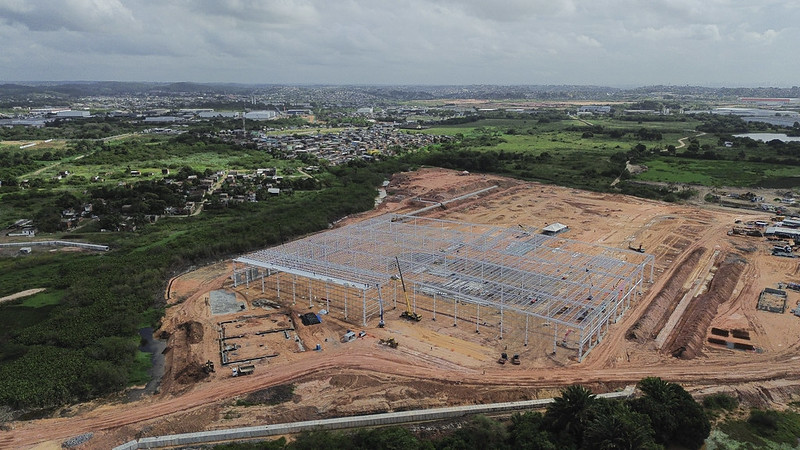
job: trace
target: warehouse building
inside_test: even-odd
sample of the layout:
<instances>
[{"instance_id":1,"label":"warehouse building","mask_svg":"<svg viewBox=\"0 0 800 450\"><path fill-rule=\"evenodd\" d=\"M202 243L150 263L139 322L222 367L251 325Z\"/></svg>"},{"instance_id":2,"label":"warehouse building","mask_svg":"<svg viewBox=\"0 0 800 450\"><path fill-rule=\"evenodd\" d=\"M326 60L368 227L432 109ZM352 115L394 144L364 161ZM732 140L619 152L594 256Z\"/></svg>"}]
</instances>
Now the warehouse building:
<instances>
[{"instance_id":1,"label":"warehouse building","mask_svg":"<svg viewBox=\"0 0 800 450\"><path fill-rule=\"evenodd\" d=\"M280 301L320 308L346 321L362 326L377 324L382 311L408 308L425 320L452 321L453 326L472 326L482 336L490 335L504 345L527 346L535 340L540 346L569 349L580 361L603 338L612 324L617 322L644 288L646 280L652 281L654 257L643 253L528 232L524 230L403 215L389 214L324 232L279 246L254 252L234 259L233 284L257 288Z\"/></svg>"}]
</instances>

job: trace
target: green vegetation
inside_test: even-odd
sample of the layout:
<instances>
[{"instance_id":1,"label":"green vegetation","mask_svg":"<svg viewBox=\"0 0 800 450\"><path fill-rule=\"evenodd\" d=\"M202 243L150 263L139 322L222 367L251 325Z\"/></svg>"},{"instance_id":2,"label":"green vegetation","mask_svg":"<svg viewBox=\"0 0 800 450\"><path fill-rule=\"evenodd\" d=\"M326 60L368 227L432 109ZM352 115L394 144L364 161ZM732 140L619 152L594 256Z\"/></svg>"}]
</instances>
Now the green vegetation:
<instances>
[{"instance_id":1,"label":"green vegetation","mask_svg":"<svg viewBox=\"0 0 800 450\"><path fill-rule=\"evenodd\" d=\"M62 291L44 291L46 292L41 292L29 297L24 298L21 302L21 306L31 308L38 308L48 306L57 305L65 293Z\"/></svg>"},{"instance_id":2,"label":"green vegetation","mask_svg":"<svg viewBox=\"0 0 800 450\"><path fill-rule=\"evenodd\" d=\"M632 124L628 117L591 119L591 124L554 115L550 117L491 118L445 126L439 125L423 131L427 133L456 135L459 140L431 149L416 159L421 163L473 171L484 171L544 182L606 192L616 192L674 201L679 198L679 191L663 188L642 189L642 185L631 185L632 181L660 182L666 184L787 188L796 185L800 172L800 144L779 142L761 143L749 139L731 137L732 133L768 130L766 125L744 123L741 119L707 115L678 121L669 117L653 116L643 124ZM647 166L647 171L632 176L624 170L626 161ZM611 188L611 182L619 176L622 182ZM684 148L677 141L686 137Z\"/></svg>"},{"instance_id":3,"label":"green vegetation","mask_svg":"<svg viewBox=\"0 0 800 450\"><path fill-rule=\"evenodd\" d=\"M194 217L168 217L126 233L100 233L90 227L70 231L68 238L111 244L113 250L105 254L35 252L23 258L0 259L0 296L43 286L49 290L28 300L0 305L0 403L17 408L45 407L83 400L119 390L130 384L143 382L147 366L141 353L137 353L137 329L144 324L154 325L160 317L162 292L169 275L196 265L267 246L324 228L342 216L372 208L376 194L375 187L390 174L408 167L392 161L373 164L356 164L332 168L328 186L254 203L232 204L225 208L210 209ZM128 189L101 186L81 193L26 189L3 194L12 206L34 198L42 211L58 211L84 198L101 198L113 217L115 205L129 201L143 212L162 201L167 202L171 191L153 180L137 183ZM40 228L47 225L48 216L40 213L33 216Z\"/></svg>"},{"instance_id":4,"label":"green vegetation","mask_svg":"<svg viewBox=\"0 0 800 450\"><path fill-rule=\"evenodd\" d=\"M739 405L738 399L730 395L722 393L715 394L712 394L703 398L703 407L711 411L721 410L728 411L735 410Z\"/></svg>"},{"instance_id":5,"label":"green vegetation","mask_svg":"<svg viewBox=\"0 0 800 450\"><path fill-rule=\"evenodd\" d=\"M131 367L128 377L128 385L134 386L137 385L145 385L150 379L148 372L152 365L151 360L152 354L143 352L137 350L134 358L134 362Z\"/></svg>"},{"instance_id":6,"label":"green vegetation","mask_svg":"<svg viewBox=\"0 0 800 450\"><path fill-rule=\"evenodd\" d=\"M29 298L0 305L0 403L16 408L47 407L113 392L142 379L143 356L137 353L136 330L144 324L155 325L163 309L161 292L170 275L195 265L239 254L323 229L342 216L372 208L378 184L395 172L424 165L498 174L580 188L676 201L692 197L694 189L668 185L698 183L711 185L792 186L800 172L800 145L733 138L730 133L766 129L734 118L608 117L579 121L557 110L538 114L492 113L476 118L443 118L436 127L424 132L454 135L453 140L377 162L354 161L334 168L310 155L297 158L221 141L208 133L225 126L239 127L238 121L191 124L188 133L172 137L135 135L110 141L96 139L138 130L141 124L113 119L58 122L43 129L11 128L0 130L0 140L72 139L24 149L10 144L0 149L0 227L22 218L32 219L40 232L53 236L112 245L108 254L34 252L24 257L0 259L0 296L43 286L47 291ZM219 194L208 195L199 180L225 171L275 167L284 195L270 196L264 188L274 180L241 179L224 186L229 198L255 192L257 203L223 201ZM647 405L637 405L646 409L614 410L620 417L615 426L624 431L639 422L635 414L648 414ZM625 169L627 163L647 165L648 171L634 176ZM205 205L201 214L188 216L186 200ZM284 123L271 122L269 126L306 126L303 119L289 119ZM311 179L297 170L308 165L321 166ZM671 429L657 432L655 443L673 437ZM329 117L343 124L361 124L330 112ZM64 210L84 218L64 219ZM590 416L580 426L589 431ZM679 148L678 139L686 137L686 146ZM166 210L183 211L164 216Z\"/></svg>"},{"instance_id":7,"label":"green vegetation","mask_svg":"<svg viewBox=\"0 0 800 450\"><path fill-rule=\"evenodd\" d=\"M698 404L678 385L655 378L641 380L639 386L646 392L643 397L631 400L609 400L597 397L581 386L569 386L549 406L544 414L537 412L516 413L505 423L482 416L473 417L452 431L416 434L402 427L393 427L331 432L321 431L303 432L292 442L278 441L231 444L214 448L243 450L266 449L376 449L434 449L537 449L544 450L567 449L627 449L700 448L709 433L710 426ZM688 417L683 417L684 411L688 411Z\"/></svg>"},{"instance_id":8,"label":"green vegetation","mask_svg":"<svg viewBox=\"0 0 800 450\"><path fill-rule=\"evenodd\" d=\"M712 442L721 442L726 443L735 442L738 448L749 449L760 449L797 448L800 431L800 414L790 411L780 411L752 409L747 420L728 420L718 425L719 431L712 437Z\"/></svg>"}]
</instances>

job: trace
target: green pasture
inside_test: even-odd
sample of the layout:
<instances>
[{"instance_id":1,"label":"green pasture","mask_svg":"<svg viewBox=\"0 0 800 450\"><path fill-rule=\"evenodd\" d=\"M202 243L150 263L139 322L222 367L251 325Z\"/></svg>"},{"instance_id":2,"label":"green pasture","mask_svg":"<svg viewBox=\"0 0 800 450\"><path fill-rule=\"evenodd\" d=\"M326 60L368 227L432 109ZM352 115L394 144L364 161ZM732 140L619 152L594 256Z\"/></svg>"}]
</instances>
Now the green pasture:
<instances>
[{"instance_id":1,"label":"green pasture","mask_svg":"<svg viewBox=\"0 0 800 450\"><path fill-rule=\"evenodd\" d=\"M146 384L150 379L148 372L152 365L152 354L137 350L134 356L134 362L128 375L128 386L134 386Z\"/></svg>"},{"instance_id":2,"label":"green pasture","mask_svg":"<svg viewBox=\"0 0 800 450\"><path fill-rule=\"evenodd\" d=\"M148 243L137 247L133 252L146 252L153 248L163 248L172 243L176 242L183 236L189 233L189 230L179 230L165 229L158 232L148 233ZM161 219L164 220L171 220L169 219Z\"/></svg>"},{"instance_id":3,"label":"green pasture","mask_svg":"<svg viewBox=\"0 0 800 450\"><path fill-rule=\"evenodd\" d=\"M59 304L64 293L63 291L51 290L47 290L25 298L21 301L21 306L33 308L37 308Z\"/></svg>"},{"instance_id":4,"label":"green pasture","mask_svg":"<svg viewBox=\"0 0 800 450\"><path fill-rule=\"evenodd\" d=\"M793 166L742 161L714 160L699 160L680 158L664 158L651 160L646 163L648 170L636 176L637 180L689 184L697 184L720 187L724 186L747 187L755 187L767 185L770 179L778 179L788 177L800 177L800 167Z\"/></svg>"}]
</instances>

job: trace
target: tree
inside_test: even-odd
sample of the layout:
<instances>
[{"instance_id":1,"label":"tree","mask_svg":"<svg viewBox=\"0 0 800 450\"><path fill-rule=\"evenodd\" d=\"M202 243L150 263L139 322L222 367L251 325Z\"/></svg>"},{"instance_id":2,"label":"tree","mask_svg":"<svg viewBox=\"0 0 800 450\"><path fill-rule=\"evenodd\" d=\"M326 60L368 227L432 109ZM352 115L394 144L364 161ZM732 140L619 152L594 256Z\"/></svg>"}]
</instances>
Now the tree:
<instances>
[{"instance_id":1,"label":"tree","mask_svg":"<svg viewBox=\"0 0 800 450\"><path fill-rule=\"evenodd\" d=\"M664 445L679 445L689 448L700 448L710 433L710 423L701 407L680 385L667 382L657 377L649 377L639 381L638 388L644 392L644 396L633 401L632 409L649 417L655 433L655 441Z\"/></svg>"},{"instance_id":2,"label":"tree","mask_svg":"<svg viewBox=\"0 0 800 450\"><path fill-rule=\"evenodd\" d=\"M436 447L440 449L454 450L459 449L496 449L500 450L508 448L507 441L508 433L504 426L498 422L480 415L472 418L470 422L437 443Z\"/></svg>"},{"instance_id":3,"label":"tree","mask_svg":"<svg viewBox=\"0 0 800 450\"><path fill-rule=\"evenodd\" d=\"M548 406L544 417L551 431L559 434L559 441L563 444L572 443L580 447L583 433L589 418L589 411L596 398L587 388L579 385L572 385L562 390L561 394Z\"/></svg>"},{"instance_id":4,"label":"tree","mask_svg":"<svg viewBox=\"0 0 800 450\"><path fill-rule=\"evenodd\" d=\"M654 440L654 433L649 419L646 415L632 411L627 404L619 401L612 401L599 399L594 404L591 411L592 418L587 425L583 437L584 448L589 449L654 449L658 447Z\"/></svg>"},{"instance_id":5,"label":"tree","mask_svg":"<svg viewBox=\"0 0 800 450\"><path fill-rule=\"evenodd\" d=\"M551 440L550 434L546 428L543 415L538 412L527 412L523 414L517 413L512 415L509 430L510 437L509 442L514 449L527 450L555 450L557 447Z\"/></svg>"}]
</instances>

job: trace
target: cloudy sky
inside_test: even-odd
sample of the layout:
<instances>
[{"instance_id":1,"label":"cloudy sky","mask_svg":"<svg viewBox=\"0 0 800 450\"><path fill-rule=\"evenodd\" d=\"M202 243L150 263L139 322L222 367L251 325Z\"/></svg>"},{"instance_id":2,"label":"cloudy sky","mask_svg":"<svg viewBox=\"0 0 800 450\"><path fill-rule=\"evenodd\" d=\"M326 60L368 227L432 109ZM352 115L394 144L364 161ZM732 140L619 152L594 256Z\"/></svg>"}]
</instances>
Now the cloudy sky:
<instances>
[{"instance_id":1,"label":"cloudy sky","mask_svg":"<svg viewBox=\"0 0 800 450\"><path fill-rule=\"evenodd\" d=\"M399 84L576 84L626 87L657 84L723 86L800 86L800 2L793 0L113 0L0 0L0 82L57 80L181 81L263 83Z\"/></svg>"}]
</instances>

